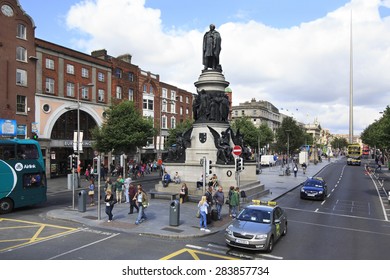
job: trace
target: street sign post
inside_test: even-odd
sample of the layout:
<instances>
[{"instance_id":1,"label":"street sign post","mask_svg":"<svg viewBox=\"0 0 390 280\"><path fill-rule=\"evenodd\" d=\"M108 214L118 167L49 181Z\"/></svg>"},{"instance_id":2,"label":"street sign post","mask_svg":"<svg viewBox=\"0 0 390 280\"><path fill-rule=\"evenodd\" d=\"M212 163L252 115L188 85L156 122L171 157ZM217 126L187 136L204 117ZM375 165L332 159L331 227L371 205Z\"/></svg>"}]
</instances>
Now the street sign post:
<instances>
[{"instance_id":1,"label":"street sign post","mask_svg":"<svg viewBox=\"0 0 390 280\"><path fill-rule=\"evenodd\" d=\"M237 145L235 145L233 149L233 154L237 156L240 156L242 152L242 150L241 146Z\"/></svg>"}]
</instances>

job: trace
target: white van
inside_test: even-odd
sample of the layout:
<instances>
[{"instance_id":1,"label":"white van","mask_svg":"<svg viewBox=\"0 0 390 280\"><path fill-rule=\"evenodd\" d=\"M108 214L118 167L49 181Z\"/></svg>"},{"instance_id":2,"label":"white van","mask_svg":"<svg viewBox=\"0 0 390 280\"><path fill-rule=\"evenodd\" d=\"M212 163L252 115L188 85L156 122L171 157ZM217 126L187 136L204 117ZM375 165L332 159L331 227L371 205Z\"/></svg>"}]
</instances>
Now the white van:
<instances>
[{"instance_id":1,"label":"white van","mask_svg":"<svg viewBox=\"0 0 390 280\"><path fill-rule=\"evenodd\" d=\"M266 165L271 166L275 165L275 163L274 156L272 155L262 155L261 158L260 164L262 165Z\"/></svg>"}]
</instances>

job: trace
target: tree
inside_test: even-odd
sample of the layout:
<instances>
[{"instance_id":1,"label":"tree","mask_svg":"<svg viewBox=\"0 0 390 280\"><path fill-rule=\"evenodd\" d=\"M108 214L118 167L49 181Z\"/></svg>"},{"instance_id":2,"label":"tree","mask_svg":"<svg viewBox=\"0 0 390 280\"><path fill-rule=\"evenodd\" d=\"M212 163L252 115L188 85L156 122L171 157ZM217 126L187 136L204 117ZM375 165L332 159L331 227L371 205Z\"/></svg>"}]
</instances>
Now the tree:
<instances>
[{"instance_id":1,"label":"tree","mask_svg":"<svg viewBox=\"0 0 390 280\"><path fill-rule=\"evenodd\" d=\"M257 147L258 141L259 132L258 130L248 117L241 117L236 119L232 122L231 126L234 131L235 134L239 128L240 133L243 134L244 138L244 143L252 148Z\"/></svg>"},{"instance_id":2,"label":"tree","mask_svg":"<svg viewBox=\"0 0 390 280\"><path fill-rule=\"evenodd\" d=\"M291 117L287 117L283 119L283 120L280 126L276 131L276 147L275 145L276 150L283 153L287 153L287 149L289 149L289 153L293 152L298 151L301 146L305 143L305 132L302 128L298 126L295 120Z\"/></svg>"},{"instance_id":3,"label":"tree","mask_svg":"<svg viewBox=\"0 0 390 280\"><path fill-rule=\"evenodd\" d=\"M144 118L138 110L134 106L133 101L124 101L118 104L113 105L107 110L105 111L106 115L105 121L101 127L95 127L91 132L95 141L93 145L93 148L101 152L112 152L115 154L126 153L124 154L133 153L137 150L137 147L141 147L147 145L148 140L156 135L156 131L153 126L153 120Z\"/></svg>"},{"instance_id":4,"label":"tree","mask_svg":"<svg viewBox=\"0 0 390 280\"><path fill-rule=\"evenodd\" d=\"M263 123L262 123L259 128L258 131L259 135L258 133L259 144L261 148L262 147L266 146L272 143L274 139L274 135L272 130L268 126L267 124Z\"/></svg>"},{"instance_id":5,"label":"tree","mask_svg":"<svg viewBox=\"0 0 390 280\"><path fill-rule=\"evenodd\" d=\"M176 143L177 135L183 133L189 129L190 129L193 123L193 120L187 119L185 121L178 124L177 125L176 127L168 130L168 135L167 139L165 143L165 148L171 147L172 145Z\"/></svg>"},{"instance_id":6,"label":"tree","mask_svg":"<svg viewBox=\"0 0 390 280\"><path fill-rule=\"evenodd\" d=\"M341 150L347 147L348 145L348 141L344 138L342 137L338 138L340 137L336 137L330 142L331 146L335 149L339 149Z\"/></svg>"}]
</instances>

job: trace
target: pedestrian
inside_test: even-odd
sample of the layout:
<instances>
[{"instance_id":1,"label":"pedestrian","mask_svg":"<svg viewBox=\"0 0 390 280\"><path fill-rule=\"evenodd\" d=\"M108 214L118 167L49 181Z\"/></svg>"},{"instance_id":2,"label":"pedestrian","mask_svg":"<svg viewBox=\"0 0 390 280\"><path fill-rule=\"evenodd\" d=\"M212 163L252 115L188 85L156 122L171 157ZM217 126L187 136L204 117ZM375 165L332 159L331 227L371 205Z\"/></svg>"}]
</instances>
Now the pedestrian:
<instances>
[{"instance_id":1,"label":"pedestrian","mask_svg":"<svg viewBox=\"0 0 390 280\"><path fill-rule=\"evenodd\" d=\"M107 177L105 182L104 191L110 190L111 193L113 193L112 186L112 182L110 178L111 177Z\"/></svg>"},{"instance_id":2,"label":"pedestrian","mask_svg":"<svg viewBox=\"0 0 390 280\"><path fill-rule=\"evenodd\" d=\"M116 179L115 185L116 199L118 204L121 204L122 201L123 187L124 180L123 180L121 175L120 174L117 180Z\"/></svg>"},{"instance_id":3,"label":"pedestrian","mask_svg":"<svg viewBox=\"0 0 390 280\"><path fill-rule=\"evenodd\" d=\"M133 180L129 177L127 177L124 181L124 189L125 199L125 203L129 203L130 202L129 193L129 187L132 181Z\"/></svg>"},{"instance_id":4,"label":"pedestrian","mask_svg":"<svg viewBox=\"0 0 390 280\"><path fill-rule=\"evenodd\" d=\"M221 220L221 216L222 208L224 204L225 200L222 186L219 186L217 191L215 193L213 197L214 200L216 204L216 207L218 215L218 220Z\"/></svg>"},{"instance_id":5,"label":"pedestrian","mask_svg":"<svg viewBox=\"0 0 390 280\"><path fill-rule=\"evenodd\" d=\"M197 190L204 188L203 187L203 182L204 184L203 179L203 174L202 174L198 181L196 183Z\"/></svg>"},{"instance_id":6,"label":"pedestrian","mask_svg":"<svg viewBox=\"0 0 390 280\"><path fill-rule=\"evenodd\" d=\"M202 196L202 197L198 204L198 207L200 215L200 230L203 230L207 232L211 232L210 231L207 227L207 220L208 210L209 206L207 202L207 198L206 196Z\"/></svg>"},{"instance_id":7,"label":"pedestrian","mask_svg":"<svg viewBox=\"0 0 390 280\"><path fill-rule=\"evenodd\" d=\"M136 196L137 192L137 190L133 184L130 184L129 188L128 193L130 200L130 207L128 215L129 214L133 214L134 207L137 211L138 214L139 212L139 207L138 207L134 198Z\"/></svg>"},{"instance_id":8,"label":"pedestrian","mask_svg":"<svg viewBox=\"0 0 390 280\"><path fill-rule=\"evenodd\" d=\"M207 218L207 222L210 223L211 223L211 211L213 204L213 199L212 194L213 188L210 186L209 186L205 193L205 195L207 199L208 207Z\"/></svg>"},{"instance_id":9,"label":"pedestrian","mask_svg":"<svg viewBox=\"0 0 390 280\"><path fill-rule=\"evenodd\" d=\"M148 206L148 199L147 195L144 191L141 184L138 184L137 188L137 192L133 199L135 200L137 205L139 209L138 216L135 223L137 225L141 223L145 220L147 219L145 212L145 210Z\"/></svg>"},{"instance_id":10,"label":"pedestrian","mask_svg":"<svg viewBox=\"0 0 390 280\"><path fill-rule=\"evenodd\" d=\"M240 203L240 197L239 188L236 188L235 191L233 187L233 191L230 200L229 199L231 210L231 217L236 218L238 214Z\"/></svg>"},{"instance_id":11,"label":"pedestrian","mask_svg":"<svg viewBox=\"0 0 390 280\"><path fill-rule=\"evenodd\" d=\"M88 188L89 189L88 194L90 198L90 206L94 206L95 205L94 202L94 190L95 188L94 181L95 180L91 179L91 182Z\"/></svg>"},{"instance_id":12,"label":"pedestrian","mask_svg":"<svg viewBox=\"0 0 390 280\"><path fill-rule=\"evenodd\" d=\"M178 173L179 172L176 172L173 178L174 183L176 184L180 184L181 183L181 179Z\"/></svg>"},{"instance_id":13,"label":"pedestrian","mask_svg":"<svg viewBox=\"0 0 390 280\"><path fill-rule=\"evenodd\" d=\"M187 201L188 197L188 188L186 184L187 183L183 183L180 191L180 203L183 203Z\"/></svg>"},{"instance_id":14,"label":"pedestrian","mask_svg":"<svg viewBox=\"0 0 390 280\"><path fill-rule=\"evenodd\" d=\"M106 204L105 212L108 216L108 222L111 222L113 218L113 216L112 211L115 203L114 197L111 191L109 190L107 190L106 193L104 200L104 201Z\"/></svg>"},{"instance_id":15,"label":"pedestrian","mask_svg":"<svg viewBox=\"0 0 390 280\"><path fill-rule=\"evenodd\" d=\"M297 177L298 168L297 164L295 164L293 169L294 175L294 177Z\"/></svg>"},{"instance_id":16,"label":"pedestrian","mask_svg":"<svg viewBox=\"0 0 390 280\"><path fill-rule=\"evenodd\" d=\"M171 174L169 174L165 171L164 170L164 174L162 178L162 183L164 188L168 187L169 183L172 182L170 175Z\"/></svg>"},{"instance_id":17,"label":"pedestrian","mask_svg":"<svg viewBox=\"0 0 390 280\"><path fill-rule=\"evenodd\" d=\"M229 206L229 216L232 217L232 210L231 199L232 195L234 192L234 186L230 186L228 194L228 198L227 203Z\"/></svg>"},{"instance_id":18,"label":"pedestrian","mask_svg":"<svg viewBox=\"0 0 390 280\"><path fill-rule=\"evenodd\" d=\"M307 166L305 162L302 163L303 174L307 173L306 172Z\"/></svg>"}]
</instances>

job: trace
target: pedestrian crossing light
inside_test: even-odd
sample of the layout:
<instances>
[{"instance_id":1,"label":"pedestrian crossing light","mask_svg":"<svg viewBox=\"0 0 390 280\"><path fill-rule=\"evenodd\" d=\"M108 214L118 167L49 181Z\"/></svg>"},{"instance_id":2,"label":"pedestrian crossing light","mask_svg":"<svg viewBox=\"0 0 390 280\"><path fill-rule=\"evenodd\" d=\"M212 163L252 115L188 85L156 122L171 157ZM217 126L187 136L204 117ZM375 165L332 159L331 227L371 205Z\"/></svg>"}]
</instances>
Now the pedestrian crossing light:
<instances>
[{"instance_id":1,"label":"pedestrian crossing light","mask_svg":"<svg viewBox=\"0 0 390 280\"><path fill-rule=\"evenodd\" d=\"M77 165L78 159L76 155L72 155L72 167L73 169L77 169Z\"/></svg>"},{"instance_id":2,"label":"pedestrian crossing light","mask_svg":"<svg viewBox=\"0 0 390 280\"><path fill-rule=\"evenodd\" d=\"M33 132L32 135L32 139L34 140L38 140L38 136L36 132Z\"/></svg>"}]
</instances>

